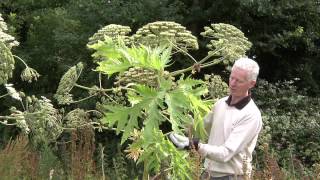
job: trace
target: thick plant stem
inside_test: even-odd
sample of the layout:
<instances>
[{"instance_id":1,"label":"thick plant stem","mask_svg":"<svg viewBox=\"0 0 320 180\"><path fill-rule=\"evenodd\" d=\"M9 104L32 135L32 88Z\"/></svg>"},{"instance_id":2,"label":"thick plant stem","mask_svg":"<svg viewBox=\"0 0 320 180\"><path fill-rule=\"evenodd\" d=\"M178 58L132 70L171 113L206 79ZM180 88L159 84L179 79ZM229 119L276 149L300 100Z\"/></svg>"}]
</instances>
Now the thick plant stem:
<instances>
[{"instance_id":1,"label":"thick plant stem","mask_svg":"<svg viewBox=\"0 0 320 180\"><path fill-rule=\"evenodd\" d=\"M101 155L101 166L102 176L102 180L105 180L105 174L104 170L105 172L104 165L104 149L105 147L100 144L99 144L101 148L101 153L100 151Z\"/></svg>"},{"instance_id":2,"label":"thick plant stem","mask_svg":"<svg viewBox=\"0 0 320 180\"><path fill-rule=\"evenodd\" d=\"M5 97L11 94L9 93L6 94L2 95L0 97L1 98Z\"/></svg>"},{"instance_id":3,"label":"thick plant stem","mask_svg":"<svg viewBox=\"0 0 320 180\"><path fill-rule=\"evenodd\" d=\"M191 58L195 63L199 63L192 57L194 56L192 56L188 53L182 49L177 46L169 40L168 40L174 48L178 49L180 51L184 54Z\"/></svg>"},{"instance_id":4,"label":"thick plant stem","mask_svg":"<svg viewBox=\"0 0 320 180\"><path fill-rule=\"evenodd\" d=\"M93 90L97 91L104 92L112 91L112 89L102 89L104 88L97 89L84 86L77 84L75 84L75 87L81 88L87 90Z\"/></svg>"},{"instance_id":5,"label":"thick plant stem","mask_svg":"<svg viewBox=\"0 0 320 180\"><path fill-rule=\"evenodd\" d=\"M97 95L92 95L75 101L70 102L70 104L73 104L81 102L89 99Z\"/></svg>"},{"instance_id":6,"label":"thick plant stem","mask_svg":"<svg viewBox=\"0 0 320 180\"><path fill-rule=\"evenodd\" d=\"M147 162L145 159L144 164L144 169L143 176L143 180L149 180L149 176L146 166Z\"/></svg>"},{"instance_id":7,"label":"thick plant stem","mask_svg":"<svg viewBox=\"0 0 320 180\"><path fill-rule=\"evenodd\" d=\"M200 64L202 65L199 67L204 68L208 67L218 64L224 60L223 56L222 58L216 59L215 61L204 64Z\"/></svg>"},{"instance_id":8,"label":"thick plant stem","mask_svg":"<svg viewBox=\"0 0 320 180\"><path fill-rule=\"evenodd\" d=\"M193 69L193 65L184 69L178 70L171 73L169 73L173 76L174 76L190 71ZM207 56L197 63L198 64L201 66L201 63L205 62L207 60L213 56L213 54L211 54ZM210 66L217 64L218 63L215 63Z\"/></svg>"},{"instance_id":9,"label":"thick plant stem","mask_svg":"<svg viewBox=\"0 0 320 180\"><path fill-rule=\"evenodd\" d=\"M23 59L18 56L14 55L12 55L13 57L19 60L20 60L27 68L28 66Z\"/></svg>"},{"instance_id":10,"label":"thick plant stem","mask_svg":"<svg viewBox=\"0 0 320 180\"><path fill-rule=\"evenodd\" d=\"M205 65L207 66L202 66L202 63L206 62L209 59L225 48L222 48L220 49L210 53L205 57L198 62L196 60L195 61L193 57L186 52L183 53L187 54L190 57L191 56L194 61L198 63L195 64L199 64L201 67L202 68L212 66L216 64L221 62L221 58L217 59L217 61L214 61L208 64L210 64L209 66ZM171 73L169 73L173 76L175 76L192 70L194 65L193 65L189 67L181 70L175 71Z\"/></svg>"}]
</instances>

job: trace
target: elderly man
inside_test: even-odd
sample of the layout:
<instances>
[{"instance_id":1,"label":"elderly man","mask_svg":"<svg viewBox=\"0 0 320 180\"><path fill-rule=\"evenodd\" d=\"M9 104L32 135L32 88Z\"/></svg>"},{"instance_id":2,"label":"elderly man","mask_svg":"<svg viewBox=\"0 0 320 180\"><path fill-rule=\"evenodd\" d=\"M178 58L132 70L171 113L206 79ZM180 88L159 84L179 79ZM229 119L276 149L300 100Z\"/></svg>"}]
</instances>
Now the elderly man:
<instances>
[{"instance_id":1,"label":"elderly man","mask_svg":"<svg viewBox=\"0 0 320 180\"><path fill-rule=\"evenodd\" d=\"M203 179L218 180L227 180L236 179L241 180L251 172L252 166L251 168L252 153L257 142L259 132L261 131L262 125L261 113L255 103L251 98L250 89L255 86L257 77L259 72L259 67L256 62L248 58L239 58L233 65L229 79L229 85L230 95L219 100L215 103L212 110L204 119L206 129L209 135L208 143L206 144L195 141L189 142L188 138L172 133L169 137L172 142L179 148L188 148L193 143L198 151L205 159L205 172L202 178Z\"/></svg>"}]
</instances>

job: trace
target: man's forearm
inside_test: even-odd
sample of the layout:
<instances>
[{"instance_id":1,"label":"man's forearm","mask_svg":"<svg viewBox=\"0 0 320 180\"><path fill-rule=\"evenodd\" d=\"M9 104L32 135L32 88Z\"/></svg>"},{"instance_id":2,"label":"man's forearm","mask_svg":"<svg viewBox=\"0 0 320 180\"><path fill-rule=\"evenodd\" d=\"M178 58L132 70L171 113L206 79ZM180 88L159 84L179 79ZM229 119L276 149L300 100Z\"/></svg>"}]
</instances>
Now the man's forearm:
<instances>
[{"instance_id":1,"label":"man's forearm","mask_svg":"<svg viewBox=\"0 0 320 180\"><path fill-rule=\"evenodd\" d=\"M222 162L226 162L230 160L234 155L234 153L230 150L227 148L223 146L218 146L206 144L199 143L199 150L198 150L201 155L206 158L217 161Z\"/></svg>"}]
</instances>

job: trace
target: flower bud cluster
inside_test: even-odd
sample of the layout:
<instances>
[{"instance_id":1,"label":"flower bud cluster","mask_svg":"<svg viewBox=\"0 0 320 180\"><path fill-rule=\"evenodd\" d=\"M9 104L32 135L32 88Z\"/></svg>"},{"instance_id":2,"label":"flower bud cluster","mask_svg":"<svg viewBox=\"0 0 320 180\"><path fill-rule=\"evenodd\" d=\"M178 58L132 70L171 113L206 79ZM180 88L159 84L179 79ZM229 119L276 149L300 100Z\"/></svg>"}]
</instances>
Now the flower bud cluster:
<instances>
[{"instance_id":1,"label":"flower bud cluster","mask_svg":"<svg viewBox=\"0 0 320 180\"><path fill-rule=\"evenodd\" d=\"M3 84L7 83L7 80L12 77L12 73L14 68L14 64L15 62L13 56L11 52L11 48L14 46L18 46L19 45L18 41L16 41L14 37L4 32L8 30L6 23L5 23L1 13L0 14L0 85Z\"/></svg>"},{"instance_id":2,"label":"flower bud cluster","mask_svg":"<svg viewBox=\"0 0 320 180\"><path fill-rule=\"evenodd\" d=\"M8 49L4 43L0 41L0 85L2 84L6 84L8 80L8 79L12 77L12 75L14 68L14 64L15 62L12 54L9 48Z\"/></svg>"},{"instance_id":3,"label":"flower bud cluster","mask_svg":"<svg viewBox=\"0 0 320 180\"><path fill-rule=\"evenodd\" d=\"M205 81L207 84L210 98L214 99L218 99L223 97L227 95L229 91L227 83L225 83L219 75L210 74L212 75L205 74Z\"/></svg>"},{"instance_id":4,"label":"flower bud cluster","mask_svg":"<svg viewBox=\"0 0 320 180\"><path fill-rule=\"evenodd\" d=\"M199 49L198 45L197 38L190 33L192 32L189 31L184 27L180 24L174 22L166 21L155 21L157 22L150 23L146 25L139 29L138 30L133 36L134 42L140 44L142 44L153 47L159 46L165 44L170 44L169 40L170 41L180 48L185 50L190 49Z\"/></svg>"},{"instance_id":5,"label":"flower bud cluster","mask_svg":"<svg viewBox=\"0 0 320 180\"><path fill-rule=\"evenodd\" d=\"M210 54L211 53L215 53L216 55L224 57L224 61L222 62L226 65L230 65L231 64L237 59L241 57L245 56L246 51L250 49L252 45L244 35L243 32L234 26L233 26L229 24L219 23L217 24L211 24L211 27L204 27L205 31L201 33L202 36L211 39L209 44L207 46L211 51L207 52Z\"/></svg>"},{"instance_id":6,"label":"flower bud cluster","mask_svg":"<svg viewBox=\"0 0 320 180\"><path fill-rule=\"evenodd\" d=\"M58 110L54 108L50 100L45 97L41 97L41 99L39 99L34 96L27 98L28 104L28 110L26 114L24 116L27 123L31 131L32 135L32 140L36 143L40 144L46 142L46 143L54 141L60 136L63 131L61 119L62 119L61 115L60 115Z\"/></svg>"},{"instance_id":7,"label":"flower bud cluster","mask_svg":"<svg viewBox=\"0 0 320 180\"><path fill-rule=\"evenodd\" d=\"M15 118L17 127L19 127L22 131L24 134L28 134L30 133L30 129L25 119L24 114L24 113L18 110L14 107L12 107L11 109L10 107L11 114L10 116Z\"/></svg>"},{"instance_id":8,"label":"flower bud cluster","mask_svg":"<svg viewBox=\"0 0 320 180\"><path fill-rule=\"evenodd\" d=\"M60 104L68 104L72 102L73 101L72 94L70 94L70 92L75 85L81 73L83 68L83 64L80 62L75 66L71 67L62 77L59 84L58 88L54 97L58 102Z\"/></svg>"},{"instance_id":9,"label":"flower bud cluster","mask_svg":"<svg viewBox=\"0 0 320 180\"><path fill-rule=\"evenodd\" d=\"M18 46L19 44L19 42L15 40L16 39L12 36L8 34L1 31L0 32L0 41L6 44L6 46L10 49L15 46Z\"/></svg>"},{"instance_id":10,"label":"flower bud cluster","mask_svg":"<svg viewBox=\"0 0 320 180\"><path fill-rule=\"evenodd\" d=\"M130 83L147 84L145 85L156 87L158 86L157 77L157 75L155 71L148 69L147 69L140 67L132 67L127 71L126 71L118 76L116 77L116 81L114 84L117 86L125 86Z\"/></svg>"},{"instance_id":11,"label":"flower bud cluster","mask_svg":"<svg viewBox=\"0 0 320 180\"><path fill-rule=\"evenodd\" d=\"M131 29L129 26L125 26L113 24L109 24L111 25L108 25L99 30L91 37L89 39L88 45L91 45L97 43L100 39L100 41L104 41L106 36L111 37L115 42L120 37L124 40L125 44L131 44L131 37L127 36L131 31Z\"/></svg>"},{"instance_id":12,"label":"flower bud cluster","mask_svg":"<svg viewBox=\"0 0 320 180\"><path fill-rule=\"evenodd\" d=\"M64 118L63 123L65 127L72 128L76 128L85 125L90 122L89 115L82 109L77 108L69 112Z\"/></svg>"},{"instance_id":13,"label":"flower bud cluster","mask_svg":"<svg viewBox=\"0 0 320 180\"><path fill-rule=\"evenodd\" d=\"M3 17L2 19L2 15L0 12L0 41L2 42L10 49L14 46L18 46L19 44L19 42L15 40L16 39L12 36L4 32L8 30L6 23L5 24Z\"/></svg>"},{"instance_id":14,"label":"flower bud cluster","mask_svg":"<svg viewBox=\"0 0 320 180\"><path fill-rule=\"evenodd\" d=\"M22 81L28 81L26 82L31 83L33 79L34 80L37 81L37 80L40 76L40 74L34 69L27 66L22 72L20 78L21 76Z\"/></svg>"}]
</instances>

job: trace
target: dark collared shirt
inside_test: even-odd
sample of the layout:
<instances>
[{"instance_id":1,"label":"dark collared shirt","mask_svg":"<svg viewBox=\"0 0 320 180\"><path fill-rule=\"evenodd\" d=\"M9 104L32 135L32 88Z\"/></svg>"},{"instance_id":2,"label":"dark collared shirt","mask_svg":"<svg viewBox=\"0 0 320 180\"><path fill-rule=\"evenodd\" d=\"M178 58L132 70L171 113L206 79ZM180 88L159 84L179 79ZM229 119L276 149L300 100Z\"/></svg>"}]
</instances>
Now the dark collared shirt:
<instances>
[{"instance_id":1,"label":"dark collared shirt","mask_svg":"<svg viewBox=\"0 0 320 180\"><path fill-rule=\"evenodd\" d=\"M233 106L240 110L243 108L249 103L251 99L251 95L249 93L249 95L245 97L235 104L233 104L231 105L232 96L230 95L226 101L225 101L229 106Z\"/></svg>"}]
</instances>

